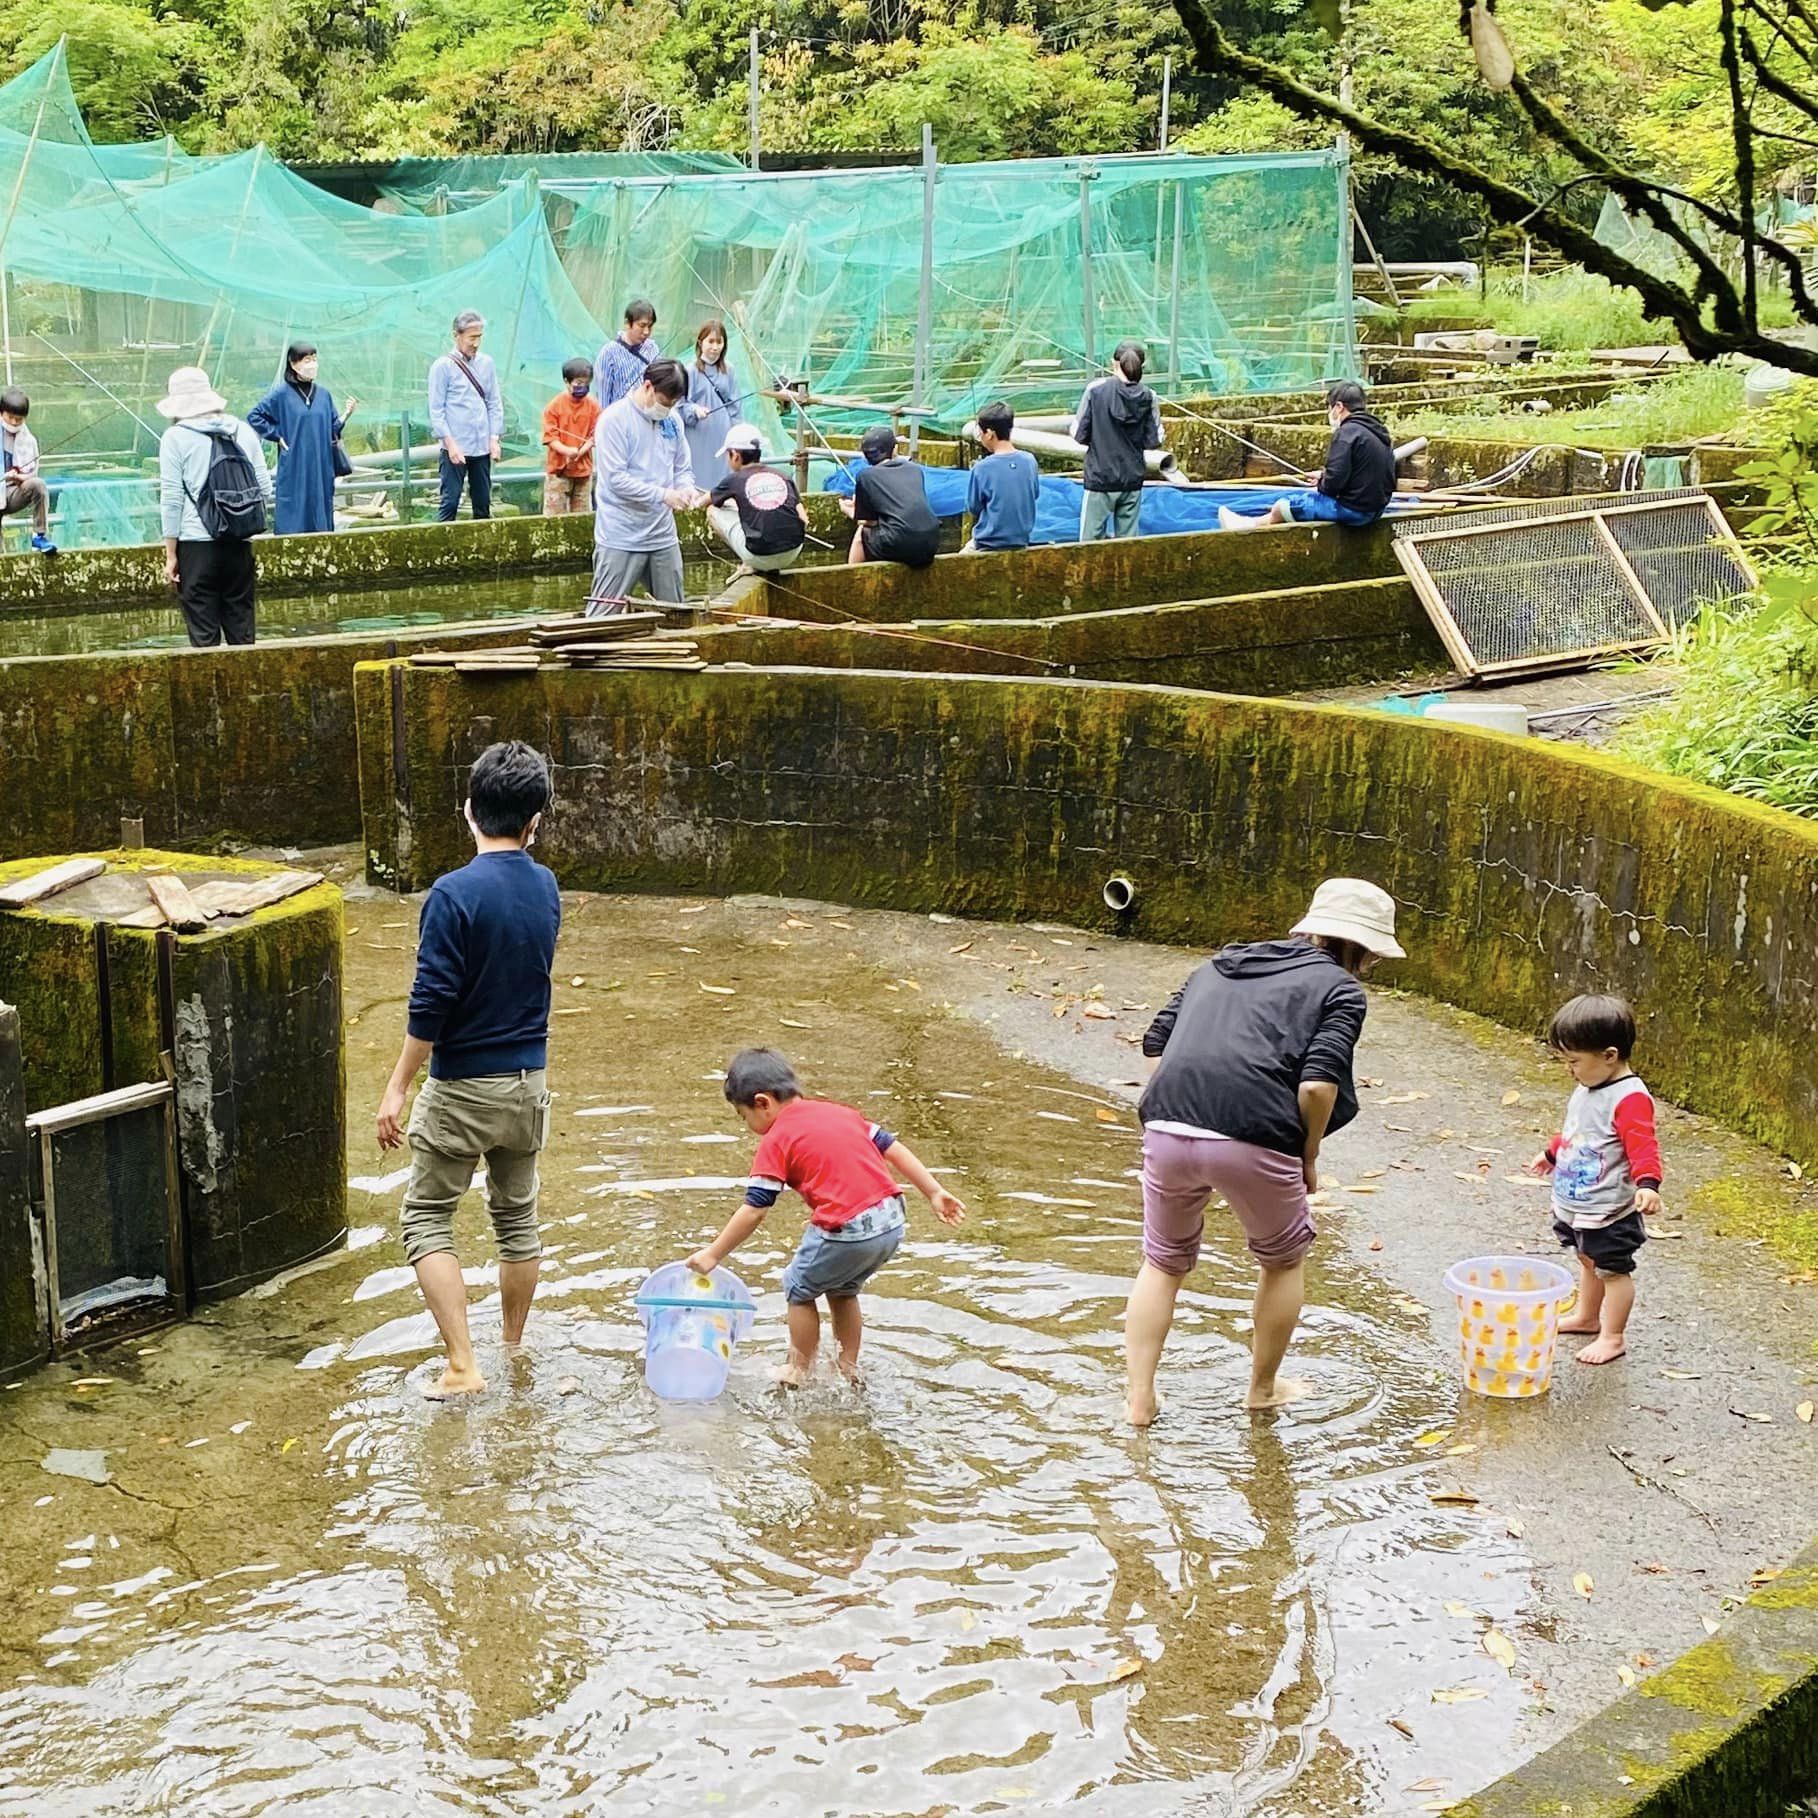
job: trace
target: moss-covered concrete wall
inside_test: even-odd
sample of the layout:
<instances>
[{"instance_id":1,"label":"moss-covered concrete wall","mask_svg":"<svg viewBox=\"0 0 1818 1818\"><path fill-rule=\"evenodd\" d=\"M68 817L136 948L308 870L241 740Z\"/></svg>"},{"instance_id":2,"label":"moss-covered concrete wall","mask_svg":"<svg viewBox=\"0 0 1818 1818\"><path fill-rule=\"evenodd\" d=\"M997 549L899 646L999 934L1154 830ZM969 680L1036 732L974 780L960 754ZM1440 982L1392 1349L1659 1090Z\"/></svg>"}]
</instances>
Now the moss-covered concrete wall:
<instances>
[{"instance_id":1,"label":"moss-covered concrete wall","mask_svg":"<svg viewBox=\"0 0 1818 1818\"><path fill-rule=\"evenodd\" d=\"M40 1227L32 1209L31 1161L26 1124L27 1109L17 1008L0 1000L0 1372L13 1372L39 1363L48 1356L50 1341Z\"/></svg>"},{"instance_id":2,"label":"moss-covered concrete wall","mask_svg":"<svg viewBox=\"0 0 1818 1818\"><path fill-rule=\"evenodd\" d=\"M1446 666L1449 658L1406 579L1386 579L1297 590L1070 614L1058 618L914 621L907 624L792 624L765 619L697 631L700 653L711 663L906 670L956 674L1056 675L1270 695L1391 677L1415 667Z\"/></svg>"},{"instance_id":3,"label":"moss-covered concrete wall","mask_svg":"<svg viewBox=\"0 0 1818 1818\"><path fill-rule=\"evenodd\" d=\"M585 569L593 560L592 513L553 518L533 516L377 528L259 539L255 547L261 593L276 595L493 579L510 574ZM27 554L0 556L0 612L36 612L170 602L162 544L64 551L53 560ZM851 528L832 496L817 493L807 499L812 534L838 546L833 552L809 548L808 561L843 559ZM703 512L677 514L685 559L726 556Z\"/></svg>"},{"instance_id":4,"label":"moss-covered concrete wall","mask_svg":"<svg viewBox=\"0 0 1818 1818\"><path fill-rule=\"evenodd\" d=\"M167 1030L159 1002L155 932L108 925L106 981L97 962L93 918L52 898L32 910L0 913L0 995L19 1010L25 1102L31 1111L159 1076L159 1056L174 1035L178 1133L191 1292L203 1297L227 1293L328 1248L345 1234L345 1095L342 1046L342 898L325 882L225 927L171 937L171 996L175 1030ZM141 850L100 852L112 869L267 875L270 864ZM0 865L1 883L56 861L39 857Z\"/></svg>"},{"instance_id":5,"label":"moss-covered concrete wall","mask_svg":"<svg viewBox=\"0 0 1818 1818\"><path fill-rule=\"evenodd\" d=\"M541 846L568 887L780 891L916 910L1053 917L1107 926L1099 889L1114 869L1138 881L1137 933L1195 944L1288 925L1321 875L1358 873L1378 880L1402 902L1411 956L1396 979L1519 1028L1539 1029L1560 1000L1582 989L1622 990L1640 1007L1648 1080L1664 1093L1818 1166L1818 978L1804 962L1818 944L1818 826L1590 752L1386 715L1130 685L843 672L713 670L697 675L555 671L494 679L372 667L360 670L363 806L376 870L420 886L468 856L458 809L465 767L491 739L522 736L551 753L558 788Z\"/></svg>"},{"instance_id":6,"label":"moss-covered concrete wall","mask_svg":"<svg viewBox=\"0 0 1818 1818\"><path fill-rule=\"evenodd\" d=\"M0 859L93 847L117 840L121 817L144 818L147 839L167 847L198 848L229 840L262 844L319 844L350 838L359 824L351 674L355 663L414 648L498 645L519 635L507 621L477 626L441 626L381 635L339 636L207 651L169 650L0 661Z\"/></svg>"},{"instance_id":7,"label":"moss-covered concrete wall","mask_svg":"<svg viewBox=\"0 0 1818 1818\"><path fill-rule=\"evenodd\" d=\"M1386 524L1359 530L1333 525L1281 526L1240 536L1204 533L1040 546L1023 551L940 557L927 569L911 570L890 563L791 571L742 602L744 609L817 622L1031 618L1383 578L1400 574Z\"/></svg>"},{"instance_id":8,"label":"moss-covered concrete wall","mask_svg":"<svg viewBox=\"0 0 1818 1818\"><path fill-rule=\"evenodd\" d=\"M1551 1749L1475 1796L1447 1808L1454 1818L1783 1818L1792 1802L1818 1789L1818 1547L1812 1547L1729 1617L1720 1632L1582 1724Z\"/></svg>"}]
</instances>

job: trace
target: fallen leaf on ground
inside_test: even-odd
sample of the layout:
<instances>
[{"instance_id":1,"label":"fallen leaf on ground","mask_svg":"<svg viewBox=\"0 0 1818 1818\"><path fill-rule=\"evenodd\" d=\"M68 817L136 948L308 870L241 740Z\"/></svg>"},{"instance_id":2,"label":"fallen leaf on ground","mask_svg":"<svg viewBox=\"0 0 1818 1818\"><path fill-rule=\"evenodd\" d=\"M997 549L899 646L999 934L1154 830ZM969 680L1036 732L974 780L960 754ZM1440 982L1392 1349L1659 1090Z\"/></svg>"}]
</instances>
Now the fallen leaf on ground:
<instances>
[{"instance_id":1,"label":"fallen leaf on ground","mask_svg":"<svg viewBox=\"0 0 1818 1818\"><path fill-rule=\"evenodd\" d=\"M1781 1568L1760 1568L1751 1575L1749 1582L1752 1587L1758 1588L1778 1578L1781 1574Z\"/></svg>"},{"instance_id":2,"label":"fallen leaf on ground","mask_svg":"<svg viewBox=\"0 0 1818 1818\"><path fill-rule=\"evenodd\" d=\"M958 954L970 951L975 943L969 940L949 948L949 954Z\"/></svg>"},{"instance_id":3,"label":"fallen leaf on ground","mask_svg":"<svg viewBox=\"0 0 1818 1818\"><path fill-rule=\"evenodd\" d=\"M699 987L703 992L716 995L731 996L737 994L733 988L709 984L702 982Z\"/></svg>"},{"instance_id":4,"label":"fallen leaf on ground","mask_svg":"<svg viewBox=\"0 0 1818 1818\"><path fill-rule=\"evenodd\" d=\"M1732 1414L1746 1421L1764 1424L1772 1424L1772 1417L1764 1412L1743 1409L1732 1406L1729 1410Z\"/></svg>"},{"instance_id":5,"label":"fallen leaf on ground","mask_svg":"<svg viewBox=\"0 0 1818 1818\"><path fill-rule=\"evenodd\" d=\"M1594 1589L1594 1580L1590 1574L1581 1572L1573 1577L1572 1584L1576 1592L1583 1597L1588 1599L1592 1596Z\"/></svg>"},{"instance_id":6,"label":"fallen leaf on ground","mask_svg":"<svg viewBox=\"0 0 1818 1818\"><path fill-rule=\"evenodd\" d=\"M1398 1718L1391 1718L1387 1720L1388 1725L1408 1740L1414 1740L1414 1732L1410 1725Z\"/></svg>"},{"instance_id":7,"label":"fallen leaf on ground","mask_svg":"<svg viewBox=\"0 0 1818 1818\"><path fill-rule=\"evenodd\" d=\"M1807 1400L1798 1404L1795 1411L1797 1417L1802 1423L1811 1424L1814 1417L1814 1402Z\"/></svg>"},{"instance_id":8,"label":"fallen leaf on ground","mask_svg":"<svg viewBox=\"0 0 1818 1818\"><path fill-rule=\"evenodd\" d=\"M1706 1615L1701 1617L1701 1622L1708 1636L1717 1634L1721 1625L1717 1619Z\"/></svg>"},{"instance_id":9,"label":"fallen leaf on ground","mask_svg":"<svg viewBox=\"0 0 1818 1818\"><path fill-rule=\"evenodd\" d=\"M1146 1663L1142 1658L1131 1658L1118 1663L1107 1676L1107 1683L1115 1683L1136 1676L1144 1670Z\"/></svg>"},{"instance_id":10,"label":"fallen leaf on ground","mask_svg":"<svg viewBox=\"0 0 1818 1818\"><path fill-rule=\"evenodd\" d=\"M1431 1095L1423 1091L1416 1091L1407 1093L1387 1096L1379 1102L1384 1105L1391 1105L1418 1102L1428 1099Z\"/></svg>"},{"instance_id":11,"label":"fallen leaf on ground","mask_svg":"<svg viewBox=\"0 0 1818 1818\"><path fill-rule=\"evenodd\" d=\"M1625 1688L1631 1689L1638 1683L1636 1673L1626 1665L1618 1665L1616 1671L1619 1679Z\"/></svg>"},{"instance_id":12,"label":"fallen leaf on ground","mask_svg":"<svg viewBox=\"0 0 1818 1818\"><path fill-rule=\"evenodd\" d=\"M287 1453L299 1443L298 1438L293 1437L286 1440L280 1450L282 1455Z\"/></svg>"},{"instance_id":13,"label":"fallen leaf on ground","mask_svg":"<svg viewBox=\"0 0 1818 1818\"><path fill-rule=\"evenodd\" d=\"M1511 1089L1503 1093L1500 1101L1503 1106L1512 1106L1521 1103L1521 1094L1519 1090Z\"/></svg>"},{"instance_id":14,"label":"fallen leaf on ground","mask_svg":"<svg viewBox=\"0 0 1818 1818\"><path fill-rule=\"evenodd\" d=\"M1702 1376L1698 1373L1668 1368L1662 1370L1661 1374L1665 1380L1684 1381L1700 1380Z\"/></svg>"},{"instance_id":15,"label":"fallen leaf on ground","mask_svg":"<svg viewBox=\"0 0 1818 1818\"><path fill-rule=\"evenodd\" d=\"M1474 1618L1476 1614L1469 1605L1457 1600L1453 1600L1445 1602L1444 1609L1447 1614L1455 1618Z\"/></svg>"},{"instance_id":16,"label":"fallen leaf on ground","mask_svg":"<svg viewBox=\"0 0 1818 1818\"><path fill-rule=\"evenodd\" d=\"M1656 1665L1656 1658L1649 1653L1643 1652L1637 1654L1634 1658L1634 1664L1641 1669L1650 1669Z\"/></svg>"},{"instance_id":17,"label":"fallen leaf on ground","mask_svg":"<svg viewBox=\"0 0 1818 1818\"><path fill-rule=\"evenodd\" d=\"M1477 1506L1480 1499L1474 1494L1461 1488L1430 1493L1430 1501L1439 1506L1457 1506L1470 1507Z\"/></svg>"},{"instance_id":18,"label":"fallen leaf on ground","mask_svg":"<svg viewBox=\"0 0 1818 1818\"><path fill-rule=\"evenodd\" d=\"M117 1379L107 1376L78 1378L73 1386L78 1389L83 1389L104 1386L112 1383Z\"/></svg>"},{"instance_id":19,"label":"fallen leaf on ground","mask_svg":"<svg viewBox=\"0 0 1818 1818\"><path fill-rule=\"evenodd\" d=\"M1525 1531L1523 1523L1517 1518L1509 1518L1506 1524L1506 1531L1511 1538L1521 1538Z\"/></svg>"},{"instance_id":20,"label":"fallen leaf on ground","mask_svg":"<svg viewBox=\"0 0 1818 1818\"><path fill-rule=\"evenodd\" d=\"M1550 1190L1551 1185L1550 1181L1530 1176L1518 1174L1508 1174L1503 1177L1507 1184L1533 1189L1538 1188Z\"/></svg>"},{"instance_id":21,"label":"fallen leaf on ground","mask_svg":"<svg viewBox=\"0 0 1818 1818\"><path fill-rule=\"evenodd\" d=\"M1084 1017L1094 1020L1116 1020L1117 1012L1109 1006L1093 1001L1085 1004L1082 1011Z\"/></svg>"},{"instance_id":22,"label":"fallen leaf on ground","mask_svg":"<svg viewBox=\"0 0 1818 1818\"><path fill-rule=\"evenodd\" d=\"M1116 1125L1121 1125L1121 1120L1118 1113L1104 1107L1096 1107L1095 1112L1096 1119L1101 1123Z\"/></svg>"},{"instance_id":23,"label":"fallen leaf on ground","mask_svg":"<svg viewBox=\"0 0 1818 1818\"><path fill-rule=\"evenodd\" d=\"M780 1026L794 1029L805 1029L810 1026L798 1020L786 1018L778 1018Z\"/></svg>"},{"instance_id":24,"label":"fallen leaf on ground","mask_svg":"<svg viewBox=\"0 0 1818 1818\"><path fill-rule=\"evenodd\" d=\"M1418 1436L1412 1443L1417 1447L1430 1447L1439 1445L1450 1437L1451 1429L1429 1431Z\"/></svg>"},{"instance_id":25,"label":"fallen leaf on ground","mask_svg":"<svg viewBox=\"0 0 1818 1818\"><path fill-rule=\"evenodd\" d=\"M1516 1650L1507 1636L1492 1625L1479 1640L1483 1651L1512 1673L1516 1662Z\"/></svg>"},{"instance_id":26,"label":"fallen leaf on ground","mask_svg":"<svg viewBox=\"0 0 1818 1818\"><path fill-rule=\"evenodd\" d=\"M573 975L570 980L570 986L579 988L585 984L585 979L584 975Z\"/></svg>"},{"instance_id":27,"label":"fallen leaf on ground","mask_svg":"<svg viewBox=\"0 0 1818 1818\"><path fill-rule=\"evenodd\" d=\"M1488 1694L1484 1689L1472 1686L1436 1689L1431 1695L1431 1702L1445 1704L1458 1704L1479 1701L1487 1698Z\"/></svg>"},{"instance_id":28,"label":"fallen leaf on ground","mask_svg":"<svg viewBox=\"0 0 1818 1818\"><path fill-rule=\"evenodd\" d=\"M1447 1447L1444 1456L1457 1456L1473 1453L1478 1449L1475 1442L1466 1442Z\"/></svg>"},{"instance_id":29,"label":"fallen leaf on ground","mask_svg":"<svg viewBox=\"0 0 1818 1818\"><path fill-rule=\"evenodd\" d=\"M1364 1182L1342 1185L1341 1190L1347 1193L1357 1195L1377 1194L1380 1190L1375 1184Z\"/></svg>"},{"instance_id":30,"label":"fallen leaf on ground","mask_svg":"<svg viewBox=\"0 0 1818 1818\"><path fill-rule=\"evenodd\" d=\"M1369 1248L1372 1252L1381 1252L1384 1248L1384 1244L1382 1239L1378 1238L1370 1241Z\"/></svg>"},{"instance_id":31,"label":"fallen leaf on ground","mask_svg":"<svg viewBox=\"0 0 1818 1818\"><path fill-rule=\"evenodd\" d=\"M1445 1780L1435 1777L1427 1777L1408 1786L1402 1790L1409 1793L1430 1793L1442 1790L1446 1784Z\"/></svg>"}]
</instances>

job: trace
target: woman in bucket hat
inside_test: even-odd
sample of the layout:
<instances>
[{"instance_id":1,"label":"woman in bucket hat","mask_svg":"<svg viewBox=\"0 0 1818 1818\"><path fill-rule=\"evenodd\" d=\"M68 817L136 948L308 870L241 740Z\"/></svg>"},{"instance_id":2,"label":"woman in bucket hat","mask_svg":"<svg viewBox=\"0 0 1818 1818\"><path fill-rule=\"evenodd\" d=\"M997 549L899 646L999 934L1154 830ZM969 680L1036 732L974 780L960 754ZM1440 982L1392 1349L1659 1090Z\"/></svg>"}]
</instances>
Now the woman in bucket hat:
<instances>
[{"instance_id":1,"label":"woman in bucket hat","mask_svg":"<svg viewBox=\"0 0 1818 1818\"><path fill-rule=\"evenodd\" d=\"M1206 1203L1217 1192L1238 1220L1261 1270L1254 1303L1249 1408L1273 1408L1295 1398L1303 1386L1277 1376L1302 1308L1305 1258L1315 1236L1308 1200L1323 1139L1357 1115L1351 1061L1368 1006L1360 979L1378 959L1406 957L1394 934L1395 901L1368 881L1343 878L1324 881L1289 938L1228 946L1196 970L1156 1016L1141 1045L1154 1070L1138 1110L1143 1126L1144 1260L1126 1310L1127 1412L1131 1424L1146 1428L1156 1417L1155 1371L1170 1327L1179 1286L1198 1260Z\"/></svg>"}]
</instances>

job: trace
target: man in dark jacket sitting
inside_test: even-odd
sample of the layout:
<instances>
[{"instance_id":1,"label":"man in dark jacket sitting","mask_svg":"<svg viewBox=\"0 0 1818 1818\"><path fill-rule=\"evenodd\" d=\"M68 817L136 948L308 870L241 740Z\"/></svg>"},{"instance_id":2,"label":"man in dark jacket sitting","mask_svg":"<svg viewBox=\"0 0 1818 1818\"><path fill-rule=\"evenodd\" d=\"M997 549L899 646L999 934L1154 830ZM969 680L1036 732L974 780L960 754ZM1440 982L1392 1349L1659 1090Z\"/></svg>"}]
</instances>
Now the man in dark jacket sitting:
<instances>
[{"instance_id":1,"label":"man in dark jacket sitting","mask_svg":"<svg viewBox=\"0 0 1818 1818\"><path fill-rule=\"evenodd\" d=\"M1334 434L1316 488L1286 493L1261 517L1250 517L1222 506L1219 515L1221 529L1246 530L1292 522L1334 522L1355 527L1373 524L1383 513L1395 491L1395 455L1388 428L1365 408L1365 391L1356 381L1342 381L1327 388L1328 411Z\"/></svg>"}]
</instances>

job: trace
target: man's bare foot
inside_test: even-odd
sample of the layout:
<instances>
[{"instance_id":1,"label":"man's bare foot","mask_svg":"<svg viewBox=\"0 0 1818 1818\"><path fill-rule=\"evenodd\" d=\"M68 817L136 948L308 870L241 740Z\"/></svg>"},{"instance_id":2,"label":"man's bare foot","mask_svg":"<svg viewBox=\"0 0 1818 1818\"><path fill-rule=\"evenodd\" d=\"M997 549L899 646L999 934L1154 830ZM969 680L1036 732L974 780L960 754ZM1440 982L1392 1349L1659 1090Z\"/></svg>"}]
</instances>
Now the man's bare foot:
<instances>
[{"instance_id":1,"label":"man's bare foot","mask_svg":"<svg viewBox=\"0 0 1818 1818\"><path fill-rule=\"evenodd\" d=\"M1601 1337L1576 1354L1576 1361L1581 1364L1600 1365L1615 1361L1626 1354L1626 1344L1622 1335Z\"/></svg>"},{"instance_id":2,"label":"man's bare foot","mask_svg":"<svg viewBox=\"0 0 1818 1818\"><path fill-rule=\"evenodd\" d=\"M799 1388L805 1380L807 1372L805 1366L792 1358L773 1372L773 1379L778 1386L786 1388Z\"/></svg>"},{"instance_id":3,"label":"man's bare foot","mask_svg":"<svg viewBox=\"0 0 1818 1818\"><path fill-rule=\"evenodd\" d=\"M1280 1379L1266 1391L1253 1386L1246 1400L1246 1407L1252 1410L1264 1410L1285 1406L1306 1396L1311 1390L1311 1384L1304 1379Z\"/></svg>"},{"instance_id":4,"label":"man's bare foot","mask_svg":"<svg viewBox=\"0 0 1818 1818\"><path fill-rule=\"evenodd\" d=\"M1147 1391L1129 1391L1126 1396L1126 1417L1129 1424L1138 1429L1146 1429L1154 1423L1161 1409L1161 1399L1152 1389Z\"/></svg>"},{"instance_id":5,"label":"man's bare foot","mask_svg":"<svg viewBox=\"0 0 1818 1818\"><path fill-rule=\"evenodd\" d=\"M1562 1335L1579 1335L1596 1336L1601 1330L1600 1324L1594 1320L1589 1323L1561 1323L1556 1330Z\"/></svg>"},{"instance_id":6,"label":"man's bare foot","mask_svg":"<svg viewBox=\"0 0 1818 1818\"><path fill-rule=\"evenodd\" d=\"M841 1355L838 1363L838 1367L845 1380L855 1386L861 1381L860 1365L856 1358L849 1359Z\"/></svg>"},{"instance_id":7,"label":"man's bare foot","mask_svg":"<svg viewBox=\"0 0 1818 1818\"><path fill-rule=\"evenodd\" d=\"M434 1384L424 1391L426 1398L438 1400L479 1393L486 1389L486 1381L476 1364L459 1368L449 1365Z\"/></svg>"}]
</instances>

